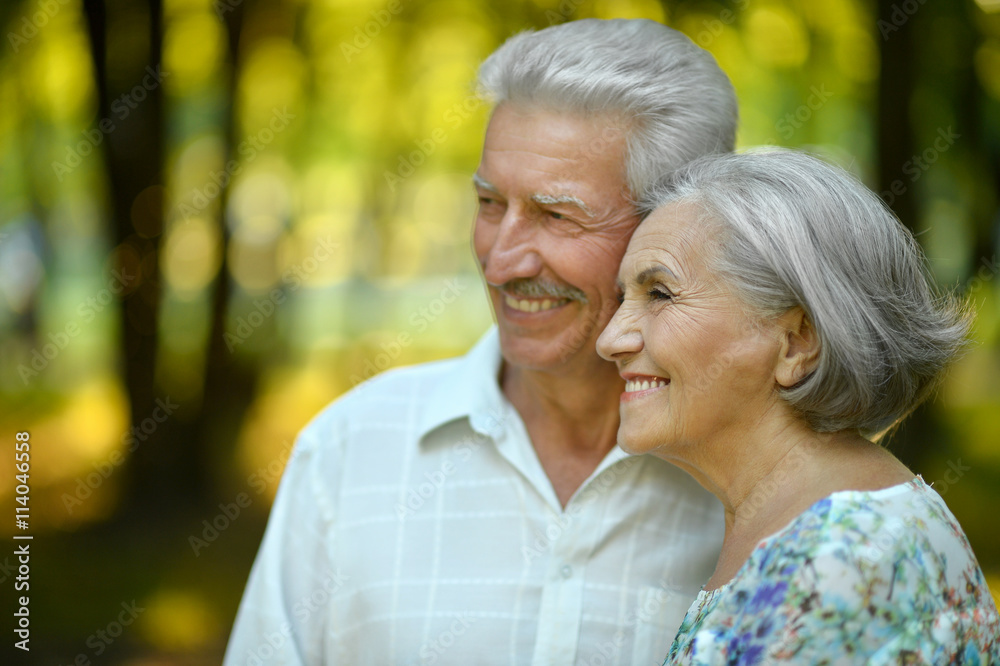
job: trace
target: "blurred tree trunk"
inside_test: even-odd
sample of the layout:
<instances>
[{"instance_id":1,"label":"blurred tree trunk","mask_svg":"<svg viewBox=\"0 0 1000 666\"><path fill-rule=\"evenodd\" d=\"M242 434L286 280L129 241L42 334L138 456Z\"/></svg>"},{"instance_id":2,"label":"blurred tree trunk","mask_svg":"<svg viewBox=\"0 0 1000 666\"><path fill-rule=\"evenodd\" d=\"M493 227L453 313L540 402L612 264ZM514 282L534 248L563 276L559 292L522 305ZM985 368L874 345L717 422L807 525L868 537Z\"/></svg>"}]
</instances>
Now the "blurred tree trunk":
<instances>
[{"instance_id":1,"label":"blurred tree trunk","mask_svg":"<svg viewBox=\"0 0 1000 666\"><path fill-rule=\"evenodd\" d=\"M162 89L158 84L108 138L106 153L118 267L127 275L142 271L122 303L122 329L125 385L130 401L131 424L138 425L151 416L160 401L169 403L169 396L160 395L155 382L161 290L158 260L165 202L163 196L166 127ZM121 505L125 517L140 521L177 512L179 502L194 507L205 505L213 493L212 465L214 457L229 458L243 416L254 397L259 369L255 363L241 363L227 348L223 337L231 291L226 254L229 236L224 214L227 191L221 193L218 224L223 238L223 262L212 293L211 322L202 401L196 412L169 418L148 435L129 457L126 492ZM100 108L100 118L113 117L114 105L148 70L157 71L161 64L163 29L162 0L85 0L84 9L89 29ZM226 98L227 106L222 121L230 158L238 141L233 109L237 77L238 45L244 3L233 3L222 16L228 36ZM148 51L132 55L127 64L108 61L109 51L121 56L120 49L109 49L109 25L135 25L137 16L146 18ZM109 66L130 71L124 87L109 78Z\"/></svg>"},{"instance_id":2,"label":"blurred tree trunk","mask_svg":"<svg viewBox=\"0 0 1000 666\"><path fill-rule=\"evenodd\" d=\"M1000 241L1000 208L997 201L1000 196L1000 156L995 135L990 132L990 124L986 118L991 109L995 111L998 105L983 88L975 69L976 52L984 38L977 28L973 14L977 10L968 3L957 3L945 5L963 25L966 32L955 46L955 61L965 64L957 74L954 110L956 121L971 169L971 173L979 178L979 182L973 184L971 190L974 194L971 213L974 225L970 261L970 281L983 268L988 276L994 273L995 258Z\"/></svg>"},{"instance_id":3,"label":"blurred tree trunk","mask_svg":"<svg viewBox=\"0 0 1000 666\"><path fill-rule=\"evenodd\" d=\"M914 60L912 46L915 21L904 15L909 20L902 20L893 12L899 12L898 0L877 0L876 34L879 41L880 64L876 129L878 190L905 226L915 232L919 231L915 187L903 171L904 165L915 154L914 135L910 105L915 88ZM918 473L924 467L926 444L936 430L934 415L924 407L920 407L889 438L890 447L903 463Z\"/></svg>"},{"instance_id":4,"label":"blurred tree trunk","mask_svg":"<svg viewBox=\"0 0 1000 666\"><path fill-rule=\"evenodd\" d=\"M894 23L898 0L877 0L877 28L880 50L880 70L878 83L877 136L878 188L905 226L916 232L917 218L914 193L902 171L903 165L914 154L913 133L909 104L914 91L912 36L913 21L904 21L899 27Z\"/></svg>"},{"instance_id":5,"label":"blurred tree trunk","mask_svg":"<svg viewBox=\"0 0 1000 666\"><path fill-rule=\"evenodd\" d=\"M213 288L210 334L208 344L201 406L192 434L202 442L202 450L208 465L215 459L224 467L230 466L242 422L256 394L260 372L260 360L240 357L228 348L224 336L227 331L227 315L233 291L227 251L231 237L230 228L226 221L226 211L231 183L221 189L218 226L223 249L220 269ZM226 87L224 96L227 106L222 128L226 141L227 152L225 162L242 159L236 149L244 137L240 136L236 114L237 87L239 78L240 52L240 39L247 2L227 4L228 11L223 14L227 37Z\"/></svg>"},{"instance_id":6,"label":"blurred tree trunk","mask_svg":"<svg viewBox=\"0 0 1000 666\"><path fill-rule=\"evenodd\" d=\"M878 13L881 60L878 121L879 185L887 200L905 225L915 232L920 232L919 212L931 204L929 192L925 202L918 199L917 188L929 189L926 180L921 180L923 169L948 169L963 159L973 163L966 192L971 194L970 214L974 227L958 233L971 233L969 265L973 275L984 258L992 257L992 212L995 206L995 165L977 161L976 147L989 144L979 115L983 106L983 93L973 66L977 35L971 3L930 3L909 14L894 0L878 0ZM901 459L919 473L954 446L934 404L922 406L903 425L893 439ZM954 133L958 138L941 150L937 139ZM927 150L933 151L935 161L924 163L919 158ZM905 190L901 195L892 191L894 185ZM945 221L960 225L960 219ZM946 150L948 155L937 161Z\"/></svg>"},{"instance_id":7,"label":"blurred tree trunk","mask_svg":"<svg viewBox=\"0 0 1000 666\"><path fill-rule=\"evenodd\" d=\"M136 427L153 416L159 401L170 402L158 393L155 380L161 289L159 253L163 222L164 147L165 123L162 65L163 12L161 0L84 0L83 9L88 28L98 101L98 122L110 121L115 127L107 133L104 149L115 251L109 270L118 271L125 288L121 296L121 360L124 382L130 404L130 424ZM139 519L150 516L162 499L163 488L186 494L198 491L198 475L184 467L186 442L169 441L167 428L157 427L150 433L143 432L141 442L129 456L126 488L121 507Z\"/></svg>"}]
</instances>

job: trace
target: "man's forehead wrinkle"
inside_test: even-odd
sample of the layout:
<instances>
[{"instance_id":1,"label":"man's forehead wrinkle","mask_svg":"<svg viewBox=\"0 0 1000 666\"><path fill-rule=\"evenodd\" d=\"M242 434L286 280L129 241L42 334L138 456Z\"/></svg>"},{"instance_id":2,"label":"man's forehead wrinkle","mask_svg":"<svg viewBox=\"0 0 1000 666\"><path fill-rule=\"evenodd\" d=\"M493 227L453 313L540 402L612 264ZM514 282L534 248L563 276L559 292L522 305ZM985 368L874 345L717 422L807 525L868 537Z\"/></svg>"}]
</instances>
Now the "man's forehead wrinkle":
<instances>
[{"instance_id":1,"label":"man's forehead wrinkle","mask_svg":"<svg viewBox=\"0 0 1000 666\"><path fill-rule=\"evenodd\" d=\"M505 152L529 153L535 156L559 159L591 159L598 153L616 152L624 155L625 147L624 137L619 137L609 142L596 128L591 132L587 132L582 136L572 128L565 128L565 132L537 132L532 128L515 127L500 127L494 132L487 132L485 147L489 150ZM504 148L497 147L496 143L509 144Z\"/></svg>"},{"instance_id":2,"label":"man's forehead wrinkle","mask_svg":"<svg viewBox=\"0 0 1000 666\"><path fill-rule=\"evenodd\" d=\"M585 212L591 218L596 217L600 214L610 214L604 201L592 201L588 203L580 196L569 193L575 189L580 190L580 184L574 181L573 175L564 168L549 169L541 165L536 165L527 169L538 173L546 180L552 181L546 185L547 192L536 191L527 193L528 198L539 204L550 204L566 203L575 205ZM474 174L474 182L478 185L495 193L500 189L478 174ZM532 154L532 156L561 164L572 161L567 158ZM490 171L502 167L501 161L489 165L490 160L484 159L483 163ZM602 198L587 192L587 199ZM513 151L497 151L496 152L511 152Z\"/></svg>"},{"instance_id":3,"label":"man's forehead wrinkle","mask_svg":"<svg viewBox=\"0 0 1000 666\"><path fill-rule=\"evenodd\" d=\"M487 130L479 171L482 176L488 176L506 199L518 198L542 205L564 204L580 210L589 227L594 223L601 222L592 230L613 234L618 227L625 226L617 240L628 237L634 229L634 224L621 225L622 215L631 216L635 212L628 199L623 171L625 143L623 138L608 139L606 128L602 123L569 115L529 109L525 111L513 106L501 106L496 111Z\"/></svg>"},{"instance_id":4,"label":"man's forehead wrinkle","mask_svg":"<svg viewBox=\"0 0 1000 666\"><path fill-rule=\"evenodd\" d=\"M569 162L575 167L579 167L579 161L583 159L591 160L595 154L581 147L578 151L571 151L547 153L539 151L538 142L533 142L530 146L520 147L500 147L485 145L484 150L484 155L494 155L498 157L510 156L514 157L523 156L541 163L553 163L561 164Z\"/></svg>"},{"instance_id":5,"label":"man's forehead wrinkle","mask_svg":"<svg viewBox=\"0 0 1000 666\"><path fill-rule=\"evenodd\" d=\"M544 125L544 131L539 131L539 124L530 121L526 124L512 122L503 126L494 128L494 132L488 132L486 139L490 140L492 134L503 135L507 139L525 143L529 145L548 144L554 145L580 147L580 137L574 128L549 125ZM594 133L596 141L599 134L595 128ZM552 116L558 118L560 114Z\"/></svg>"},{"instance_id":6,"label":"man's forehead wrinkle","mask_svg":"<svg viewBox=\"0 0 1000 666\"><path fill-rule=\"evenodd\" d=\"M579 168L579 162L571 156L541 154L533 150L523 150L508 148L496 148L487 146L484 150L480 170L485 170L490 173L515 168L520 172L532 171L549 178L562 179L575 175Z\"/></svg>"}]
</instances>

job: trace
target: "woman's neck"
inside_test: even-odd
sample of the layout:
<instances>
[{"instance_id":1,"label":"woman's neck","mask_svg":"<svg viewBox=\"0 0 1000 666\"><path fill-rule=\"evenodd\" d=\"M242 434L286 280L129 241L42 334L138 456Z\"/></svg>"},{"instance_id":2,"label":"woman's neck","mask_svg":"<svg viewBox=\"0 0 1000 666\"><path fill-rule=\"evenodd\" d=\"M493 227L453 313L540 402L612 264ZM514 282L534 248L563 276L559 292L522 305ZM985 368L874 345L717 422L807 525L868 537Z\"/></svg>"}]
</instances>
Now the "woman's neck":
<instances>
[{"instance_id":1,"label":"woman's neck","mask_svg":"<svg viewBox=\"0 0 1000 666\"><path fill-rule=\"evenodd\" d=\"M716 494L725 506L725 536L718 567L706 587L712 589L728 582L743 564L760 541L779 531L816 502L835 492L846 490L878 490L911 480L914 475L889 452L854 432L818 433L806 427L793 426L785 429L765 446L747 447L750 454L756 449L756 459L748 462L741 456L743 468L716 472Z\"/></svg>"}]
</instances>

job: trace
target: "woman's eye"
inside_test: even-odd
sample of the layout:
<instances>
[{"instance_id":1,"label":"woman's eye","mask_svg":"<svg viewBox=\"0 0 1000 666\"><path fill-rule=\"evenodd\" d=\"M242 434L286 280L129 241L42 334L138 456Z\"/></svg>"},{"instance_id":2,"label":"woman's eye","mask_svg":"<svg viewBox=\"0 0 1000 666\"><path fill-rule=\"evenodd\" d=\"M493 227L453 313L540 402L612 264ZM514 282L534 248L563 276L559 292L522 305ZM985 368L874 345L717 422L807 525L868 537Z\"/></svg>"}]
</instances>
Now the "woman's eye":
<instances>
[{"instance_id":1,"label":"woman's eye","mask_svg":"<svg viewBox=\"0 0 1000 666\"><path fill-rule=\"evenodd\" d=\"M624 293L620 291L616 293L616 299L618 304L621 305L624 303Z\"/></svg>"},{"instance_id":2,"label":"woman's eye","mask_svg":"<svg viewBox=\"0 0 1000 666\"><path fill-rule=\"evenodd\" d=\"M672 294L665 290L658 288L651 288L647 293L651 300L669 300L672 298Z\"/></svg>"}]
</instances>

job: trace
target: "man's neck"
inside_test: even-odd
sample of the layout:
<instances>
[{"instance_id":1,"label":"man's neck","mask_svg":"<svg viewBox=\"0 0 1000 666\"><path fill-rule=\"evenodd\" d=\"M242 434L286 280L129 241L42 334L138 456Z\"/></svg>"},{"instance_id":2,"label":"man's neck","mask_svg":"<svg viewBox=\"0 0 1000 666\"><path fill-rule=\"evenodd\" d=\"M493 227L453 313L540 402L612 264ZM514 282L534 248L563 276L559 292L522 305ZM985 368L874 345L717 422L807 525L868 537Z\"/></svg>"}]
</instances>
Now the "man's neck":
<instances>
[{"instance_id":1,"label":"man's neck","mask_svg":"<svg viewBox=\"0 0 1000 666\"><path fill-rule=\"evenodd\" d=\"M520 414L539 459L563 507L616 444L619 421L619 397L624 385L613 364L600 361L585 369L554 374L518 368L505 364L501 379L502 390Z\"/></svg>"}]
</instances>

